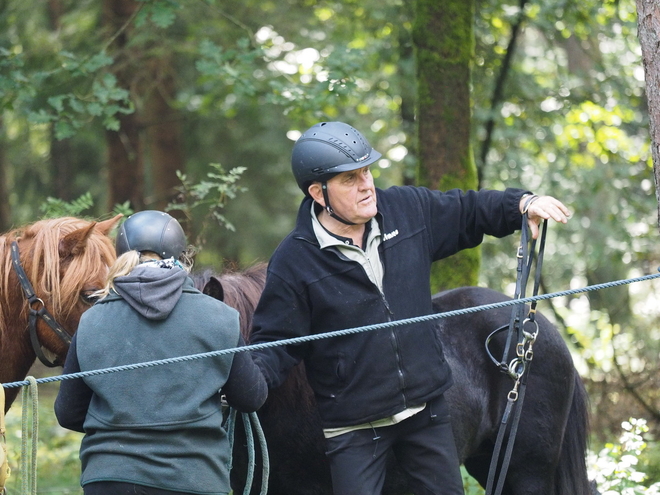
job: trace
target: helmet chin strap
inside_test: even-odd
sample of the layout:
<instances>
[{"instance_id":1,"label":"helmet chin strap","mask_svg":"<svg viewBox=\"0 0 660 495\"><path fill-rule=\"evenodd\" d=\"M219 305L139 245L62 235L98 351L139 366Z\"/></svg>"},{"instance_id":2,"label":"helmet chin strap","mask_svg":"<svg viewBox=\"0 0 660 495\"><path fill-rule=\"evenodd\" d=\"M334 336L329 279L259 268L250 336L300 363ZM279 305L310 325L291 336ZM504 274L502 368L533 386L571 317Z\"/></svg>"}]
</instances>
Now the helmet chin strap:
<instances>
[{"instance_id":1,"label":"helmet chin strap","mask_svg":"<svg viewBox=\"0 0 660 495\"><path fill-rule=\"evenodd\" d=\"M325 209L328 214L333 218L337 220L346 225L357 225L357 224L344 219L335 213L330 204L327 186L327 182L322 182L321 186L325 204Z\"/></svg>"}]
</instances>

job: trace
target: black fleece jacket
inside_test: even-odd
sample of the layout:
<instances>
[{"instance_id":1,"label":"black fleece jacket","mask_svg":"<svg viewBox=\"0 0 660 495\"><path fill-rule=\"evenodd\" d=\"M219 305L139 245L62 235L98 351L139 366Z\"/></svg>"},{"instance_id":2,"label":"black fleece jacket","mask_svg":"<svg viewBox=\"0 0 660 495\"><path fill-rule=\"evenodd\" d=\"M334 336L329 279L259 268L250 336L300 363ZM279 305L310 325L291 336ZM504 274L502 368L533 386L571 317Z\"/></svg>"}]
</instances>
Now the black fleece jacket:
<instances>
[{"instance_id":1,"label":"black fleece jacket","mask_svg":"<svg viewBox=\"0 0 660 495\"><path fill-rule=\"evenodd\" d=\"M432 313L430 271L432 262L481 243L485 234L503 238L521 227L520 198L526 192L520 189L442 192L412 187L393 187L386 190L377 189L378 221L383 236L379 253L384 267L383 294L369 279L361 265L346 258L336 249L320 249L313 231L311 216L311 198L305 198L301 204L295 229L282 242L270 260L265 288L255 314L251 343L266 342L410 318ZM315 341L299 345L280 346L255 351L254 356L271 389L280 385L291 367L304 359L310 384L313 388L324 428L355 425L384 418L410 407L422 404L442 394L452 384L451 371L444 358L441 341L432 322L423 322Z\"/></svg>"}]
</instances>

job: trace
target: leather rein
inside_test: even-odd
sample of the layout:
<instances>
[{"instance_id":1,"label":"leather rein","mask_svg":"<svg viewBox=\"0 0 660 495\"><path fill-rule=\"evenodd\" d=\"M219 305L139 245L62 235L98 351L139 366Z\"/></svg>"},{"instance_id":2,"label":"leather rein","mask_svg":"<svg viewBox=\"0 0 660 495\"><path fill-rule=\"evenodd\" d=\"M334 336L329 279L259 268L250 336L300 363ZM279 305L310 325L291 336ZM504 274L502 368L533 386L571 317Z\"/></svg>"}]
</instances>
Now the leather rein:
<instances>
[{"instance_id":1,"label":"leather rein","mask_svg":"<svg viewBox=\"0 0 660 495\"><path fill-rule=\"evenodd\" d=\"M539 326L536 320L536 312L537 300L530 303L530 308L527 312L524 304L519 304L513 307L510 323L495 330L487 337L485 345L487 354L496 366L514 381L514 386L507 396L507 404L501 420L487 479L486 495L501 495L503 490L522 410L522 405L526 391L527 379L533 356L533 346L538 336ZM543 221L538 252L535 260L536 240L529 238L527 223L528 216L524 213L522 223L522 236L517 255L518 261L516 287L514 299L524 298L528 279L531 274L533 265L536 260L536 272L534 278L533 295L537 296L540 286L547 227L547 220ZM498 361L490 351L489 345L494 336L503 331L507 331L507 337L502 358ZM510 349L515 342L515 357L507 364Z\"/></svg>"},{"instance_id":2,"label":"leather rein","mask_svg":"<svg viewBox=\"0 0 660 495\"><path fill-rule=\"evenodd\" d=\"M43 319L48 325L59 339L68 347L71 342L71 336L55 319L50 312L46 309L45 304L36 294L21 264L18 242L14 241L11 245L11 254L13 267L19 280L24 294L27 300L29 308L29 331L31 343L34 351L36 355L43 364L48 367L54 367L59 365L48 359L44 353L37 334L37 323L39 318Z\"/></svg>"}]
</instances>

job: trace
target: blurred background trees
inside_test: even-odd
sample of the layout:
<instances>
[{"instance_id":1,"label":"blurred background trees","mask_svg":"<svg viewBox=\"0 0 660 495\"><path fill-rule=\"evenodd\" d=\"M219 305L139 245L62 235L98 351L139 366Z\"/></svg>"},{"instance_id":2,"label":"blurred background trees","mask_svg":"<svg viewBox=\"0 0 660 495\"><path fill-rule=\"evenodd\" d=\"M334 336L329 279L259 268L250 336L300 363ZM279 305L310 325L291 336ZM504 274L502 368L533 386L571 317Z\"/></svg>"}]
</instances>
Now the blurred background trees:
<instances>
[{"instance_id":1,"label":"blurred background trees","mask_svg":"<svg viewBox=\"0 0 660 495\"><path fill-rule=\"evenodd\" d=\"M569 225L550 227L542 287L548 292L651 273L660 266L660 248L644 76L634 0L487 0L434 2L394 0L245 0L241 2L152 0L61 0L8 2L0 1L0 231L38 219L48 198L71 202L88 194L87 216L102 217L119 204L125 209L164 208L174 203L191 239L199 245L198 266L244 266L267 257L293 225L301 195L290 175L289 158L292 144L305 128L321 120L345 120L361 130L384 157L373 169L378 186L420 183L434 187L522 187L561 198L574 212ZM541 303L541 307L562 329L591 393L596 443L617 436L620 423L631 415L648 419L650 439L660 432L659 357L660 284L647 282ZM515 276L515 237L502 240L489 239L465 271L474 281L512 295ZM452 284L452 275L437 286Z\"/></svg>"}]
</instances>

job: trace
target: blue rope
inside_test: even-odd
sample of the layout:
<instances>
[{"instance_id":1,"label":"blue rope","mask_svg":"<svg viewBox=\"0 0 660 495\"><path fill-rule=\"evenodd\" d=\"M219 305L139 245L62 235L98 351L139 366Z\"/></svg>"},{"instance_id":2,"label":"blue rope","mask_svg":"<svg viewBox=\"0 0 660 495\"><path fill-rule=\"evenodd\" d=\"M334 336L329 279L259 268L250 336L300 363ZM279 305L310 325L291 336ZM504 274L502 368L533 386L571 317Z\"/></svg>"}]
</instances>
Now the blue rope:
<instances>
[{"instance_id":1,"label":"blue rope","mask_svg":"<svg viewBox=\"0 0 660 495\"><path fill-rule=\"evenodd\" d=\"M660 273L615 281L551 293L509 300L501 302L477 306L406 319L351 328L342 330L244 346L172 358L74 373L63 375L40 378L36 380L39 384L100 375L123 371L142 369L166 364L179 363L240 352L269 348L284 345L291 345L329 338L350 335L378 329L389 328L469 314L538 301L567 296L645 281L660 278ZM5 388L16 388L29 385L28 380L1 384Z\"/></svg>"}]
</instances>

